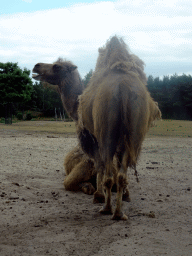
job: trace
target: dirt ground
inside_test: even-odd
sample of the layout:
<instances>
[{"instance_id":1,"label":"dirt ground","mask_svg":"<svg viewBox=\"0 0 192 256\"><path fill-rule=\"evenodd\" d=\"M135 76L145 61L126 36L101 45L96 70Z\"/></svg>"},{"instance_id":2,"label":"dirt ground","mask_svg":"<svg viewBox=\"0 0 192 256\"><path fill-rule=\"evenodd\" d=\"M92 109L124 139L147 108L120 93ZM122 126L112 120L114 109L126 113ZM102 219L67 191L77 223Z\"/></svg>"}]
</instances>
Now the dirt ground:
<instances>
[{"instance_id":1,"label":"dirt ground","mask_svg":"<svg viewBox=\"0 0 192 256\"><path fill-rule=\"evenodd\" d=\"M82 256L109 256L113 255L130 256L134 255L145 256L157 256L161 255L178 256L192 256L192 142L192 138L147 137L144 142L137 168L140 182L136 182L133 170L129 170L129 183L131 202L124 202L124 211L129 217L128 221L112 221L110 216L99 215L99 210L102 205L92 204L93 196L89 196L82 193L65 191L63 184L65 173L63 166L63 158L71 148L77 144L77 139L73 136L52 133L14 130L10 129L6 130L4 126L0 126L0 245L0 256L7 256L49 255L58 256ZM113 193L113 205L115 202L115 193Z\"/></svg>"}]
</instances>

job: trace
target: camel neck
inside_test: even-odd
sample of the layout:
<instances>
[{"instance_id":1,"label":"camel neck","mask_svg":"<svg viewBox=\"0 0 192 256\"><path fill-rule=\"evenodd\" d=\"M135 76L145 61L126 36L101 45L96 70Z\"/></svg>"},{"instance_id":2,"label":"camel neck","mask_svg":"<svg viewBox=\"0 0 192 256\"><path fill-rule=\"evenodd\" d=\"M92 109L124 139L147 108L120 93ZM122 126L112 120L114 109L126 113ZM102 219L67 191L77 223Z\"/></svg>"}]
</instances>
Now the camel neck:
<instances>
[{"instance_id":1,"label":"camel neck","mask_svg":"<svg viewBox=\"0 0 192 256\"><path fill-rule=\"evenodd\" d=\"M76 121L78 120L78 116L77 111L79 103L78 100L78 96L81 95L84 89L84 87L78 72L74 72L74 74L72 74L64 79L61 83L59 87L60 87L60 91L61 97L62 102L65 109L75 122Z\"/></svg>"}]
</instances>

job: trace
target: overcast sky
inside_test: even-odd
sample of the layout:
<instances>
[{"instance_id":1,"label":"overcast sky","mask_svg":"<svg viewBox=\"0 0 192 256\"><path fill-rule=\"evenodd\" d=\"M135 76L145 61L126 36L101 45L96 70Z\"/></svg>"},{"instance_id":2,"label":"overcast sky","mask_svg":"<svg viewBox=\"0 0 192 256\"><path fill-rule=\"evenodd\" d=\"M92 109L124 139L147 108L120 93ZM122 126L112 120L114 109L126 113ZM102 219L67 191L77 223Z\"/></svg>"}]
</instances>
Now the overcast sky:
<instances>
[{"instance_id":1,"label":"overcast sky","mask_svg":"<svg viewBox=\"0 0 192 256\"><path fill-rule=\"evenodd\" d=\"M58 0L7 0L0 3L0 62L17 62L20 67L25 67L31 70L37 62L53 63L59 56L72 61L76 64L82 77L92 69L94 69L98 54L98 48L104 45L109 37L115 35L121 36L129 47L132 53L137 54L146 64L145 70L147 74L155 77L174 74L192 74L192 0L118 0L110 1L72 0L68 1Z\"/></svg>"}]
</instances>

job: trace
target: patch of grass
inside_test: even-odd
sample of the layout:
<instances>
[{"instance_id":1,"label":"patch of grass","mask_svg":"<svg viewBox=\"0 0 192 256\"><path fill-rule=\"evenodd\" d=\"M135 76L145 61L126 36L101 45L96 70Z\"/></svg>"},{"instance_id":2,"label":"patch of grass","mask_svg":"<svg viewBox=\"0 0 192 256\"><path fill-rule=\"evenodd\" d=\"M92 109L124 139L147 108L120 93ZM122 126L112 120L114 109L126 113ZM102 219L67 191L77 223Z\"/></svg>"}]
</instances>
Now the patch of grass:
<instances>
[{"instance_id":1,"label":"patch of grass","mask_svg":"<svg viewBox=\"0 0 192 256\"><path fill-rule=\"evenodd\" d=\"M60 134L72 134L76 133L76 131L75 122L71 122L55 121L22 121L13 124L9 126L2 124L1 123L0 129L9 129L17 131L40 132L44 132Z\"/></svg>"},{"instance_id":2,"label":"patch of grass","mask_svg":"<svg viewBox=\"0 0 192 256\"><path fill-rule=\"evenodd\" d=\"M8 126L4 124L1 124L0 129L10 129L18 131L43 132L53 133L64 134L75 134L76 132L75 122L70 122L56 121L55 122L53 118L49 118L48 121L46 119L42 118L38 121L37 122L35 118L30 121L22 121L14 123L13 124ZM147 135L148 136L154 136L183 137L192 137L192 121L168 120L158 120L155 127L151 127Z\"/></svg>"},{"instance_id":3,"label":"patch of grass","mask_svg":"<svg viewBox=\"0 0 192 256\"><path fill-rule=\"evenodd\" d=\"M148 133L148 135L163 136L169 136L178 137L176 136L183 137L192 137L192 121L174 120L160 120L156 122L156 126L155 127L151 127Z\"/></svg>"}]
</instances>

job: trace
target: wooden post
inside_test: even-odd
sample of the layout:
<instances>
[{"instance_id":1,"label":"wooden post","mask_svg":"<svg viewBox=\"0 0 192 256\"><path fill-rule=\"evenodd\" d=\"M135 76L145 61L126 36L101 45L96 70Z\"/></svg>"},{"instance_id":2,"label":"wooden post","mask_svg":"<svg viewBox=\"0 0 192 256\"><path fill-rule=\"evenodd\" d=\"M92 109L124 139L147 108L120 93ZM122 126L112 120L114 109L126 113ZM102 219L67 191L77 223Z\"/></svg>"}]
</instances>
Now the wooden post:
<instances>
[{"instance_id":1,"label":"wooden post","mask_svg":"<svg viewBox=\"0 0 192 256\"><path fill-rule=\"evenodd\" d=\"M57 122L57 115L56 106L55 109L55 119Z\"/></svg>"},{"instance_id":2,"label":"wooden post","mask_svg":"<svg viewBox=\"0 0 192 256\"><path fill-rule=\"evenodd\" d=\"M12 103L8 103L6 104L5 105L5 124L12 124Z\"/></svg>"}]
</instances>

